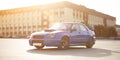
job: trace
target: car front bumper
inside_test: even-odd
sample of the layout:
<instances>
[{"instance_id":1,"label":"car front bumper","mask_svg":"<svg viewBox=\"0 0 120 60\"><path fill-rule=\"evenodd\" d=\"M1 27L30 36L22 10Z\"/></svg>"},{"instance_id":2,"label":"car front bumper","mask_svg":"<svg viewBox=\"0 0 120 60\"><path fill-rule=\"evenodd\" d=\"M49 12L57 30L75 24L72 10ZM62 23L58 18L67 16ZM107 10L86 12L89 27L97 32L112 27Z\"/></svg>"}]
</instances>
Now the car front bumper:
<instances>
[{"instance_id":1,"label":"car front bumper","mask_svg":"<svg viewBox=\"0 0 120 60\"><path fill-rule=\"evenodd\" d=\"M32 46L33 46L33 43L40 43L44 45L45 46L56 46L60 45L61 40L59 39L29 39L29 45Z\"/></svg>"}]
</instances>

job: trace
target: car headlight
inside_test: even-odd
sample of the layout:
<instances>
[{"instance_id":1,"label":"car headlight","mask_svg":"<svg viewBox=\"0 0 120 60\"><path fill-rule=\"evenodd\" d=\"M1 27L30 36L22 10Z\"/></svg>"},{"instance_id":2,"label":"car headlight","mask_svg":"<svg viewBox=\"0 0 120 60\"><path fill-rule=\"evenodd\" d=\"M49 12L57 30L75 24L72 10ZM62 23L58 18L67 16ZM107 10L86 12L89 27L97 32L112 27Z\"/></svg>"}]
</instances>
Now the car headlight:
<instances>
[{"instance_id":1,"label":"car headlight","mask_svg":"<svg viewBox=\"0 0 120 60\"><path fill-rule=\"evenodd\" d=\"M46 38L55 38L55 34L50 34L46 36L48 37Z\"/></svg>"}]
</instances>

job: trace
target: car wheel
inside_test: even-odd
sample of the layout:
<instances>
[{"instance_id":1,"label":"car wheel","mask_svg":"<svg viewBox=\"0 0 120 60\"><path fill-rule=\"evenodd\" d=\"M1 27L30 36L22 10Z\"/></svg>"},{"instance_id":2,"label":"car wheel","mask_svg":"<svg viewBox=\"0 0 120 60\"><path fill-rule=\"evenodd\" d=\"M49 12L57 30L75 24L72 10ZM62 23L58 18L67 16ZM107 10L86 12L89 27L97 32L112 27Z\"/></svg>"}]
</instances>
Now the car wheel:
<instances>
[{"instance_id":1,"label":"car wheel","mask_svg":"<svg viewBox=\"0 0 120 60\"><path fill-rule=\"evenodd\" d=\"M68 37L64 37L61 39L61 43L59 47L57 48L64 49L68 49L69 47L69 38Z\"/></svg>"},{"instance_id":2,"label":"car wheel","mask_svg":"<svg viewBox=\"0 0 120 60\"><path fill-rule=\"evenodd\" d=\"M34 46L38 49L41 49L45 46Z\"/></svg>"},{"instance_id":3,"label":"car wheel","mask_svg":"<svg viewBox=\"0 0 120 60\"><path fill-rule=\"evenodd\" d=\"M86 45L87 48L92 48L94 44L94 42L92 38L90 38Z\"/></svg>"}]
</instances>

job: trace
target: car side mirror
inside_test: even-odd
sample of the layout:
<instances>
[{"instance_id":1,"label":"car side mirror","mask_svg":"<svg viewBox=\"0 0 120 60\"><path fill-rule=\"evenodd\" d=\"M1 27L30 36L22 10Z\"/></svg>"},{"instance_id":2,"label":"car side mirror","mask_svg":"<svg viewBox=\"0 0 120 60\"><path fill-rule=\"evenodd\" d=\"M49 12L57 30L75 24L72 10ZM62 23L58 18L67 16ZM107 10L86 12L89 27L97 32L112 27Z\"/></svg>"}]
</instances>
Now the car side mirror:
<instances>
[{"instance_id":1,"label":"car side mirror","mask_svg":"<svg viewBox=\"0 0 120 60\"><path fill-rule=\"evenodd\" d=\"M90 26L90 30L94 31L94 26Z\"/></svg>"}]
</instances>

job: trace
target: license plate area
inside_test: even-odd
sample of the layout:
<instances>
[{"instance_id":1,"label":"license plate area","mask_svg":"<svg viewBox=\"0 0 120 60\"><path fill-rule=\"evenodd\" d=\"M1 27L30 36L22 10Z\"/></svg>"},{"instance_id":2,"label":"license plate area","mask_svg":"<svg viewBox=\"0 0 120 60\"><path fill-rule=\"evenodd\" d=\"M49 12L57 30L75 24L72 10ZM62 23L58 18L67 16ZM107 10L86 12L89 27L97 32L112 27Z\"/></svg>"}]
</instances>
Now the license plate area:
<instances>
[{"instance_id":1,"label":"license plate area","mask_svg":"<svg viewBox=\"0 0 120 60\"><path fill-rule=\"evenodd\" d=\"M42 46L43 42L43 40L33 40L32 43L33 41L33 46Z\"/></svg>"},{"instance_id":2,"label":"license plate area","mask_svg":"<svg viewBox=\"0 0 120 60\"><path fill-rule=\"evenodd\" d=\"M41 43L33 43L33 46L41 46L43 44Z\"/></svg>"}]
</instances>

